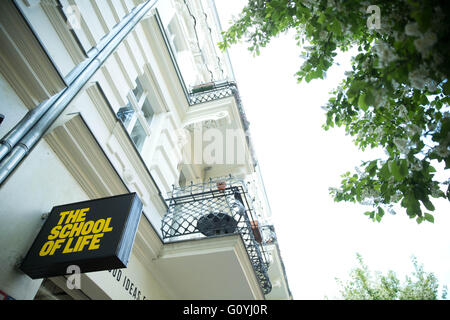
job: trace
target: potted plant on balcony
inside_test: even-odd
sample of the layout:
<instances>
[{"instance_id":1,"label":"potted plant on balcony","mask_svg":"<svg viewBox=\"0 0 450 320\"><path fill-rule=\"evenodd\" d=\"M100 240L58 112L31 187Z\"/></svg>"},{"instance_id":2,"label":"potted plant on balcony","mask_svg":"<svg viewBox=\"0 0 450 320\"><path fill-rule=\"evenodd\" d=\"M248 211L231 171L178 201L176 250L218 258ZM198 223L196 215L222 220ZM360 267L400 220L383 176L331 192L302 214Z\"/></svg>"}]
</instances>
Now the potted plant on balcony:
<instances>
[{"instance_id":1,"label":"potted plant on balcony","mask_svg":"<svg viewBox=\"0 0 450 320\"><path fill-rule=\"evenodd\" d=\"M251 221L250 222L251 228L255 239L258 243L262 243L262 237L258 222L257 220L253 220Z\"/></svg>"},{"instance_id":2,"label":"potted plant on balcony","mask_svg":"<svg viewBox=\"0 0 450 320\"><path fill-rule=\"evenodd\" d=\"M226 182L224 181L218 181L216 184L218 190L223 193L226 187Z\"/></svg>"}]
</instances>

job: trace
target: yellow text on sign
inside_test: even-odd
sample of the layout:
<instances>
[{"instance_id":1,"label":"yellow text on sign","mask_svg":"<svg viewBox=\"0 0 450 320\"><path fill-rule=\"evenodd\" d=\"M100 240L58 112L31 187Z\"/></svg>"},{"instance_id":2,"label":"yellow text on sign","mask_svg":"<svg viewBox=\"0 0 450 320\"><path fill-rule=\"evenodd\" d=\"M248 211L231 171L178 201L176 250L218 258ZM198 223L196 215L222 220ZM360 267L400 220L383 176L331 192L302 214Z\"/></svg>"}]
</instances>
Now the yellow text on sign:
<instances>
[{"instance_id":1,"label":"yellow text on sign","mask_svg":"<svg viewBox=\"0 0 450 320\"><path fill-rule=\"evenodd\" d=\"M42 247L39 253L40 256L52 255L59 249L63 248L61 253L71 253L80 252L87 248L87 250L95 250L100 248L100 242L105 233L114 230L110 225L111 217L104 219L99 219L95 221L86 221L86 214L89 210L89 208L60 212L60 218L56 226L51 229L50 234L47 238L48 240Z\"/></svg>"}]
</instances>

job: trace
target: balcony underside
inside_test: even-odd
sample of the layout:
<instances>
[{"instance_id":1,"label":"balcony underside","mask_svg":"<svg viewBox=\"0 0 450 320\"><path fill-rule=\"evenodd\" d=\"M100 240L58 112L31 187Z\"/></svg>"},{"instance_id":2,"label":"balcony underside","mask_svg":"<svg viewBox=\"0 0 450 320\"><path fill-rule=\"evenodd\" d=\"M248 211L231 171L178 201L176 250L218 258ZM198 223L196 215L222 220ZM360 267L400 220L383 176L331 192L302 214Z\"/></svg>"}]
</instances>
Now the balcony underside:
<instances>
[{"instance_id":1,"label":"balcony underside","mask_svg":"<svg viewBox=\"0 0 450 320\"><path fill-rule=\"evenodd\" d=\"M160 257L154 262L165 279L166 284L177 294L177 299L239 299L254 300L265 299L240 235L234 234L230 235L182 241L164 244Z\"/></svg>"}]
</instances>

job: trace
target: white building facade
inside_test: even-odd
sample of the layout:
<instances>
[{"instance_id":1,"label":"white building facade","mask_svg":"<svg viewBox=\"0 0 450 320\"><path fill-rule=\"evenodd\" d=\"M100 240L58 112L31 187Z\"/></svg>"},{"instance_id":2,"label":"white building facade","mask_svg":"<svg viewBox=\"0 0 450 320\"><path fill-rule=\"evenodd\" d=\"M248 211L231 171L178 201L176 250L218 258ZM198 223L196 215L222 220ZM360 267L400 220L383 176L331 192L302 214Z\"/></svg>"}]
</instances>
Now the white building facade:
<instances>
[{"instance_id":1,"label":"white building facade","mask_svg":"<svg viewBox=\"0 0 450 320\"><path fill-rule=\"evenodd\" d=\"M0 152L0 290L5 296L20 299L292 299L271 219L271 212L249 133L248 124L228 56L217 48L220 37L220 24L213 0L11 0L0 3L0 113L4 118L0 125L1 148ZM127 268L82 273L79 288L68 288L66 275L34 280L19 270L21 263L53 206L118 195L135 192L143 204L142 213Z\"/></svg>"}]
</instances>

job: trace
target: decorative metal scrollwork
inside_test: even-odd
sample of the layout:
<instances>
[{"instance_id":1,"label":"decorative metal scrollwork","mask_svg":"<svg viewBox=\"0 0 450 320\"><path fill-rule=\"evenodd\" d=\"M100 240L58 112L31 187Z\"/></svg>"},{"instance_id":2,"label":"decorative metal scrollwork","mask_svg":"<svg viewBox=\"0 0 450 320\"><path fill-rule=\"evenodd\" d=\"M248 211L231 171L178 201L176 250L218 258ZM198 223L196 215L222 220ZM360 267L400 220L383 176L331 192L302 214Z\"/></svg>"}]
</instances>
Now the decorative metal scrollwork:
<instances>
[{"instance_id":1,"label":"decorative metal scrollwork","mask_svg":"<svg viewBox=\"0 0 450 320\"><path fill-rule=\"evenodd\" d=\"M201 237L210 237L236 233L240 234L258 279L265 294L271 292L271 285L267 271L269 262L261 240L255 237L255 215L253 207L247 199L247 190L244 181L231 177L211 180L205 183L174 188L167 200L169 208L167 214L163 217L161 229L163 237L172 241L189 239L194 235Z\"/></svg>"}]
</instances>

